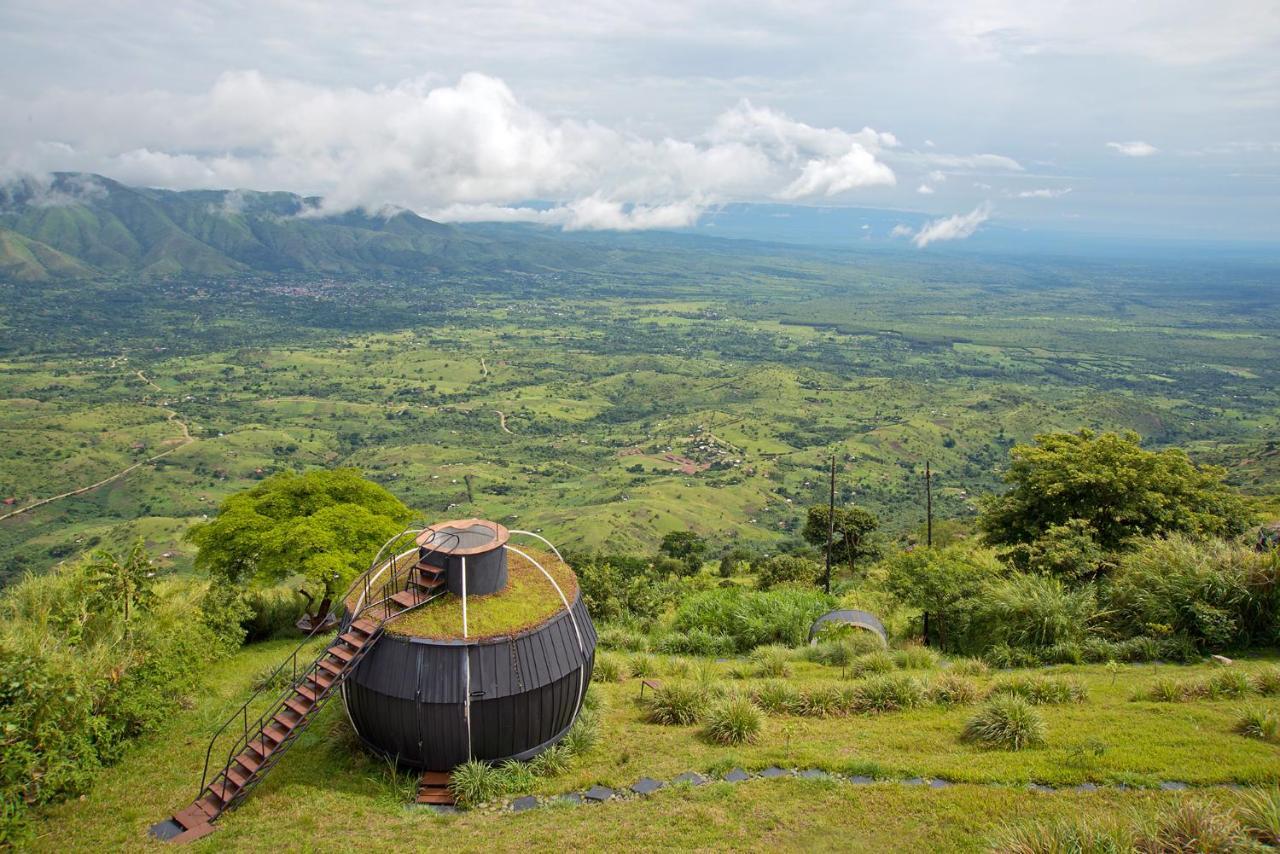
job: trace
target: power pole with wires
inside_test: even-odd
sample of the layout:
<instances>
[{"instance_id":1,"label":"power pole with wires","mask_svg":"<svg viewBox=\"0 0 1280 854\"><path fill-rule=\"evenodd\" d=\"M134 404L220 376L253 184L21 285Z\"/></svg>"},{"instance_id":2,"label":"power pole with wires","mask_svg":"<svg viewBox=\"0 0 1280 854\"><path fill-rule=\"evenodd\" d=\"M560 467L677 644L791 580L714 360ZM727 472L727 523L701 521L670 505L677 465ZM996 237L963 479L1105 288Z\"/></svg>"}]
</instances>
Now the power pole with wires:
<instances>
[{"instance_id":1,"label":"power pole with wires","mask_svg":"<svg viewBox=\"0 0 1280 854\"><path fill-rule=\"evenodd\" d=\"M926 460L926 492L927 514L927 547L932 548L932 521L933 523L931 488L931 474L930 461Z\"/></svg>"},{"instance_id":2,"label":"power pole with wires","mask_svg":"<svg viewBox=\"0 0 1280 854\"><path fill-rule=\"evenodd\" d=\"M831 559L834 535L834 506L835 484L835 454L831 456L830 471L829 525L826 553L826 562L824 578L824 591L830 594L831 570Z\"/></svg>"}]
</instances>

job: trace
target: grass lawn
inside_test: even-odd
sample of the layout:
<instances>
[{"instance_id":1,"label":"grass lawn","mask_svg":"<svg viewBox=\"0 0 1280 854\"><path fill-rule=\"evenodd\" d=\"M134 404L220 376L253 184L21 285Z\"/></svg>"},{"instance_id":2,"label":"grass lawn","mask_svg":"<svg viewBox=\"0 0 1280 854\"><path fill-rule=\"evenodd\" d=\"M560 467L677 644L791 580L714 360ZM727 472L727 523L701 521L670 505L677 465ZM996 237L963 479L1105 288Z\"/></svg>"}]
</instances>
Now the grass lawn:
<instances>
[{"instance_id":1,"label":"grass lawn","mask_svg":"<svg viewBox=\"0 0 1280 854\"><path fill-rule=\"evenodd\" d=\"M511 634L539 625L564 608L563 601L547 577L530 561L513 551L508 551L508 585L502 590L488 595L467 597L467 636L473 639ZM447 593L441 597L390 622L386 628L389 633L427 638L451 639L463 637L462 597ZM523 551L535 560L553 577L568 601L572 603L578 588L576 577L570 568L552 554L521 546Z\"/></svg>"},{"instance_id":2,"label":"grass lawn","mask_svg":"<svg viewBox=\"0 0 1280 854\"><path fill-rule=\"evenodd\" d=\"M359 750L342 711L333 703L240 809L219 821L220 831L199 845L202 850L348 850L374 842L390 850L435 846L455 850L636 847L726 848L805 847L857 850L980 850L1005 824L1052 817L1123 817L1151 813L1178 798L1232 799L1225 787L1179 794L1146 788L1047 793L1029 791L1026 783L1124 782L1150 788L1167 779L1198 785L1274 782L1280 775L1280 747L1240 737L1232 731L1240 707L1277 704L1275 698L1162 704L1130 699L1158 677L1196 678L1212 672L1209 666L1132 665L1110 674L1102 665L1052 668L1087 685L1090 698L1081 705L1039 707L1048 724L1047 747L1015 753L988 751L960 743L957 737L972 709L926 708L908 712L833 718L767 717L760 745L733 748L717 747L700 738L698 727L666 727L644 723L636 679L594 686L603 708L600 743L559 777L538 781L535 794L576 792L598 782L622 789L645 775L668 780L682 771L721 772L735 765L754 770L773 764L869 774L886 778L941 777L959 784L939 791L887 782L864 786L817 780L766 780L663 790L652 797L584 807L545 807L520 815L482 810L444 817L407 805L414 780ZM206 744L204 734L247 694L252 676L284 654L291 641L256 644L210 671L209 686L162 731L142 739L82 798L42 811L35 850L137 850L160 847L146 837L147 828L194 797ZM801 662L790 679L801 688L841 681L840 669ZM728 678L730 663L703 663L723 671L725 685L744 684ZM1260 659L1236 665L1247 670L1263 666Z\"/></svg>"}]
</instances>

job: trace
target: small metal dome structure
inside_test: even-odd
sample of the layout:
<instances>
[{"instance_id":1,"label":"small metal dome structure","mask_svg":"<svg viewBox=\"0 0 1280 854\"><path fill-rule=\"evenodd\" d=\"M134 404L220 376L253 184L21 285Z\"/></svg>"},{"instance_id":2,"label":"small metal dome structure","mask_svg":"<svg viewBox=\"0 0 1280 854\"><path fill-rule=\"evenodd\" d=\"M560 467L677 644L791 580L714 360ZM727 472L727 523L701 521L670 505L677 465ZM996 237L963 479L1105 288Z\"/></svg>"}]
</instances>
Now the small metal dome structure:
<instances>
[{"instance_id":1,"label":"small metal dome structure","mask_svg":"<svg viewBox=\"0 0 1280 854\"><path fill-rule=\"evenodd\" d=\"M851 609L839 609L828 612L817 618L812 625L808 635L810 644L816 643L819 634L824 626L834 624L847 624L871 632L876 635L887 645L888 641L887 633L882 623L876 615L866 611Z\"/></svg>"}]
</instances>

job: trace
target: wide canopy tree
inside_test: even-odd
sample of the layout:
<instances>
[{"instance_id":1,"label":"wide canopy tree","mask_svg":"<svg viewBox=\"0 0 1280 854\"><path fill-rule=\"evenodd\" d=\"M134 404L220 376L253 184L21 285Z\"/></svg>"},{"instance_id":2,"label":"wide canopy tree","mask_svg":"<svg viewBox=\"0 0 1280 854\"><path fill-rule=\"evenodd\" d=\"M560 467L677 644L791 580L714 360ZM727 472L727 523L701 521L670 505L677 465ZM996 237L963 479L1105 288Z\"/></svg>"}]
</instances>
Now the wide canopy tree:
<instances>
[{"instance_id":1,"label":"wide canopy tree","mask_svg":"<svg viewBox=\"0 0 1280 854\"><path fill-rule=\"evenodd\" d=\"M1153 452L1142 448L1138 434L1131 432L1098 434L1088 429L1073 433L1059 432L1037 435L1033 445L1017 445L1010 451L1012 462L1003 479L1012 486L1005 494L985 498L979 523L987 541L994 545L1033 544L1051 528L1079 520L1087 525L1099 547L1114 552L1134 537L1180 532L1199 537L1235 535L1246 529L1251 517L1244 500L1223 484L1224 469L1193 464L1179 448Z\"/></svg>"},{"instance_id":2,"label":"wide canopy tree","mask_svg":"<svg viewBox=\"0 0 1280 854\"><path fill-rule=\"evenodd\" d=\"M858 562L879 555L879 548L871 536L879 524L877 517L868 511L853 505L834 507L834 533L831 558L834 564L846 564L852 571ZM809 508L802 534L805 540L815 546L825 549L831 526L831 508L827 505L814 505Z\"/></svg>"},{"instance_id":3,"label":"wide canopy tree","mask_svg":"<svg viewBox=\"0 0 1280 854\"><path fill-rule=\"evenodd\" d=\"M312 619L324 619L334 596L342 592L359 573L365 570L381 545L405 527L413 512L381 486L365 479L353 468L277 474L246 491L227 497L213 520L192 528L187 538L199 547L194 565L214 578L241 586L253 582L275 582L298 576L305 578L304 595L318 594L322 600Z\"/></svg>"}]
</instances>

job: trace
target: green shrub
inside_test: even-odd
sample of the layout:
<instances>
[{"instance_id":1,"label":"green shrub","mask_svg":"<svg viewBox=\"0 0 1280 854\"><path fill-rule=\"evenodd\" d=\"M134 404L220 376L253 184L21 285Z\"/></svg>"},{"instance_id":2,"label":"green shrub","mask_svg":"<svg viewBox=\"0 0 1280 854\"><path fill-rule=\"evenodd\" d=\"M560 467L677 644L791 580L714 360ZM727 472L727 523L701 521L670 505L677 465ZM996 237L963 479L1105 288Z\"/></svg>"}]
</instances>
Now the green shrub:
<instances>
[{"instance_id":1,"label":"green shrub","mask_svg":"<svg viewBox=\"0 0 1280 854\"><path fill-rule=\"evenodd\" d=\"M1280 846L1280 786L1272 786L1246 793L1236 811L1236 816L1244 832L1255 842L1275 848Z\"/></svg>"},{"instance_id":2,"label":"green shrub","mask_svg":"<svg viewBox=\"0 0 1280 854\"><path fill-rule=\"evenodd\" d=\"M1019 647L1013 647L1005 643L999 643L988 648L983 654L983 658L993 667L1000 669L1006 669L1041 666L1043 661L1038 651Z\"/></svg>"},{"instance_id":3,"label":"green shrub","mask_svg":"<svg viewBox=\"0 0 1280 854\"><path fill-rule=\"evenodd\" d=\"M1280 741L1280 713L1271 709L1254 708L1243 712L1236 725L1236 732L1247 737L1269 742Z\"/></svg>"},{"instance_id":4,"label":"green shrub","mask_svg":"<svg viewBox=\"0 0 1280 854\"><path fill-rule=\"evenodd\" d=\"M688 597L677 609L672 628L678 632L689 632L699 628L710 634L732 638L737 651L746 652L760 645L777 643L793 647L806 643L809 630L815 618L837 606L834 598L817 591L784 588L768 591L753 591L735 587L703 591Z\"/></svg>"},{"instance_id":5,"label":"green shrub","mask_svg":"<svg viewBox=\"0 0 1280 854\"><path fill-rule=\"evenodd\" d=\"M1252 675L1251 680L1253 691L1258 694L1265 697L1280 696L1280 666L1272 665L1261 669Z\"/></svg>"},{"instance_id":6,"label":"green shrub","mask_svg":"<svg viewBox=\"0 0 1280 854\"><path fill-rule=\"evenodd\" d=\"M966 724L962 739L986 747L1014 751L1044 745L1045 725L1038 711L1022 697L1014 695L1006 695L993 698Z\"/></svg>"},{"instance_id":7,"label":"green shrub","mask_svg":"<svg viewBox=\"0 0 1280 854\"><path fill-rule=\"evenodd\" d=\"M463 808L472 808L495 800L503 795L505 780L498 771L487 763L477 760L471 760L453 769L449 782L449 787L458 805Z\"/></svg>"},{"instance_id":8,"label":"green shrub","mask_svg":"<svg viewBox=\"0 0 1280 854\"><path fill-rule=\"evenodd\" d=\"M806 660L823 665L838 667L846 667L852 662L856 655L852 645L842 641L824 641L804 648L802 655Z\"/></svg>"},{"instance_id":9,"label":"green shrub","mask_svg":"<svg viewBox=\"0 0 1280 854\"><path fill-rule=\"evenodd\" d=\"M794 687L787 683L778 681L763 682L751 691L751 698L758 707L771 714L791 714L801 707L799 693Z\"/></svg>"},{"instance_id":10,"label":"green shrub","mask_svg":"<svg viewBox=\"0 0 1280 854\"><path fill-rule=\"evenodd\" d=\"M623 671L622 665L616 657L608 653L601 652L596 655L592 675L592 681L604 683L613 683L621 680Z\"/></svg>"},{"instance_id":11,"label":"green shrub","mask_svg":"<svg viewBox=\"0 0 1280 854\"><path fill-rule=\"evenodd\" d=\"M708 701L707 695L696 686L680 683L670 683L656 690L647 698L647 709L646 718L649 722L665 725L690 725L698 722L706 712Z\"/></svg>"},{"instance_id":12,"label":"green shrub","mask_svg":"<svg viewBox=\"0 0 1280 854\"><path fill-rule=\"evenodd\" d=\"M939 705L948 706L967 705L975 703L981 698L981 691L977 684L971 679L954 673L947 673L938 677L928 688L928 695L931 700Z\"/></svg>"},{"instance_id":13,"label":"green shrub","mask_svg":"<svg viewBox=\"0 0 1280 854\"><path fill-rule=\"evenodd\" d=\"M723 656L732 654L735 650L735 642L732 637L720 634L713 634L701 628L695 628L685 632L672 632L663 636L658 644L659 651L669 654L675 654L705 656Z\"/></svg>"},{"instance_id":14,"label":"green shrub","mask_svg":"<svg viewBox=\"0 0 1280 854\"><path fill-rule=\"evenodd\" d=\"M1075 641L1057 643L1040 653L1043 661L1049 664L1070 664L1077 665L1085 663L1085 658L1083 646Z\"/></svg>"},{"instance_id":15,"label":"green shrub","mask_svg":"<svg viewBox=\"0 0 1280 854\"><path fill-rule=\"evenodd\" d=\"M1176 702L1183 702L1191 698L1184 682L1167 677L1163 677L1155 680L1146 692L1140 695L1139 698L1157 702L1171 703Z\"/></svg>"},{"instance_id":16,"label":"green shrub","mask_svg":"<svg viewBox=\"0 0 1280 854\"><path fill-rule=\"evenodd\" d=\"M637 678L648 678L656 675L658 668L657 661L653 656L643 653L638 653L630 657L627 661L627 670L630 677Z\"/></svg>"},{"instance_id":17,"label":"green shrub","mask_svg":"<svg viewBox=\"0 0 1280 854\"><path fill-rule=\"evenodd\" d=\"M778 555L758 562L755 567L757 586L762 592L784 584L802 586L815 585L821 576L822 567L815 562L806 558L789 555Z\"/></svg>"},{"instance_id":18,"label":"green shrub","mask_svg":"<svg viewBox=\"0 0 1280 854\"><path fill-rule=\"evenodd\" d=\"M1058 578L1041 574L1015 573L1007 577L989 582L978 596L974 620L976 634L988 643L1001 644L1020 649L1045 649L1057 644L1082 642L1099 615L1099 609L1093 588L1089 586L1070 587Z\"/></svg>"},{"instance_id":19,"label":"green shrub","mask_svg":"<svg viewBox=\"0 0 1280 854\"><path fill-rule=\"evenodd\" d=\"M850 673L855 679L870 675L891 673L896 669L896 663L893 655L886 651L880 651L865 654L857 657L853 662L850 668Z\"/></svg>"},{"instance_id":20,"label":"green shrub","mask_svg":"<svg viewBox=\"0 0 1280 854\"><path fill-rule=\"evenodd\" d=\"M502 762L496 769L496 774L499 780L499 785L503 794L529 791L536 783L536 775L529 764L513 759L509 759Z\"/></svg>"},{"instance_id":21,"label":"green shrub","mask_svg":"<svg viewBox=\"0 0 1280 854\"><path fill-rule=\"evenodd\" d=\"M614 624L598 627L598 645L602 648L615 651L636 652L646 652L649 648L649 639L646 634L627 626Z\"/></svg>"},{"instance_id":22,"label":"green shrub","mask_svg":"<svg viewBox=\"0 0 1280 854\"><path fill-rule=\"evenodd\" d=\"M917 707L923 704L925 697L925 692L920 682L911 677L899 675L893 676L874 676L855 686L851 704L856 711L874 713L898 711Z\"/></svg>"},{"instance_id":23,"label":"green shrub","mask_svg":"<svg viewBox=\"0 0 1280 854\"><path fill-rule=\"evenodd\" d=\"M776 645L758 647L751 653L750 660L754 667L755 676L767 678L789 678L792 673L791 663L792 653L787 648Z\"/></svg>"},{"instance_id":24,"label":"green shrub","mask_svg":"<svg viewBox=\"0 0 1280 854\"><path fill-rule=\"evenodd\" d=\"M289 668L278 668L278 665L273 664L265 667L257 672L251 680L251 687L253 691L266 691L281 692L292 683L293 671Z\"/></svg>"},{"instance_id":25,"label":"green shrub","mask_svg":"<svg viewBox=\"0 0 1280 854\"><path fill-rule=\"evenodd\" d=\"M999 680L991 688L989 696L1016 696L1033 705L1080 703L1087 699L1087 691L1082 684L1074 680L1062 678L1036 675L1010 677Z\"/></svg>"},{"instance_id":26,"label":"green shrub","mask_svg":"<svg viewBox=\"0 0 1280 854\"><path fill-rule=\"evenodd\" d=\"M1280 638L1280 551L1267 554L1217 541L1197 542L1178 536L1142 540L1136 548L1122 556L1111 585L1111 607L1115 611L1114 624L1133 635L1145 634L1151 626L1162 626L1173 635L1186 637L1202 649L1212 650L1276 643Z\"/></svg>"},{"instance_id":27,"label":"green shrub","mask_svg":"<svg viewBox=\"0 0 1280 854\"><path fill-rule=\"evenodd\" d=\"M712 708L707 717L705 732L706 737L717 744L728 745L753 744L759 740L762 724L760 711L747 698L732 698Z\"/></svg>"},{"instance_id":28,"label":"green shrub","mask_svg":"<svg viewBox=\"0 0 1280 854\"><path fill-rule=\"evenodd\" d=\"M898 668L906 670L930 670L937 667L939 660L938 654L929 648L917 645L909 645L893 653L893 660Z\"/></svg>"},{"instance_id":29,"label":"green shrub","mask_svg":"<svg viewBox=\"0 0 1280 854\"><path fill-rule=\"evenodd\" d=\"M989 665L981 659L977 658L959 658L951 661L950 672L960 676L983 677L989 675L990 669Z\"/></svg>"},{"instance_id":30,"label":"green shrub","mask_svg":"<svg viewBox=\"0 0 1280 854\"><path fill-rule=\"evenodd\" d=\"M244 592L243 599L250 613L241 623L246 633L246 643L269 638L282 633L297 634L296 624L305 612L307 603L294 587L279 585L276 586L252 588Z\"/></svg>"}]
</instances>

